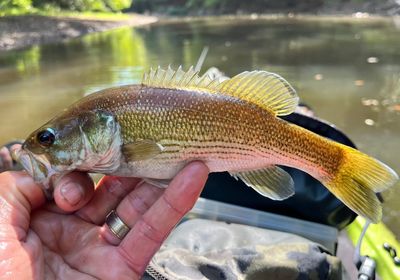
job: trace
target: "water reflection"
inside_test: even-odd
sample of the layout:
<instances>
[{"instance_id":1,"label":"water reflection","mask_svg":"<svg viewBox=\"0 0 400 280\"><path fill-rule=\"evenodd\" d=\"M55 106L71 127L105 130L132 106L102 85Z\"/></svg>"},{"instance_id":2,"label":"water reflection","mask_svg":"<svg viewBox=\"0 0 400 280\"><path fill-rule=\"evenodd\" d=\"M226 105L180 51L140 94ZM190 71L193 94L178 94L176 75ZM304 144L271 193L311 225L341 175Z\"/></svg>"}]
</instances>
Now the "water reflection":
<instances>
[{"instance_id":1,"label":"water reflection","mask_svg":"<svg viewBox=\"0 0 400 280\"><path fill-rule=\"evenodd\" d=\"M4 53L0 53L0 143L13 138L22 138L67 105L86 94L106 87L139 82L144 70L152 66L182 65L188 67L196 62L204 46L211 47L203 68L215 66L230 76L246 70L263 69L279 73L285 77L294 85L302 99L312 107L317 115L334 123L351 137L362 150L386 162L399 172L400 130L400 84L399 80L400 66L400 30L390 21L372 21L337 22L290 19L271 20L210 20L202 22L191 22L154 25L139 29L121 29L89 36L63 43ZM400 208L392 197L400 197L400 187L389 196L385 218L400 237L400 223L397 218Z\"/></svg>"},{"instance_id":2,"label":"water reflection","mask_svg":"<svg viewBox=\"0 0 400 280\"><path fill-rule=\"evenodd\" d=\"M400 73L386 77L385 82L382 88L377 97L377 99L373 98L368 99L366 98L362 98L362 104L370 109L371 111L376 113L377 119L376 125L384 127L392 127L397 125L399 120L400 112Z\"/></svg>"},{"instance_id":3,"label":"water reflection","mask_svg":"<svg viewBox=\"0 0 400 280\"><path fill-rule=\"evenodd\" d=\"M18 56L16 60L16 68L19 73L23 75L23 74L27 74L28 75L33 73L37 73L39 71L40 65L39 60L40 62L40 49L38 46L34 46L24 53L24 55L20 57Z\"/></svg>"}]
</instances>

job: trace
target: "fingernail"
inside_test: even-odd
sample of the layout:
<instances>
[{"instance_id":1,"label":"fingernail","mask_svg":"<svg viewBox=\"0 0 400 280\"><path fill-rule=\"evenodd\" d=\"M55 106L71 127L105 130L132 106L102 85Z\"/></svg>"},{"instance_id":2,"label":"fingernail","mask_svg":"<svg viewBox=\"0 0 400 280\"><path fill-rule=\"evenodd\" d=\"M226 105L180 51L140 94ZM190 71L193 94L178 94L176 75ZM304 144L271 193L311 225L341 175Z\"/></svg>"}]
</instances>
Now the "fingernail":
<instances>
[{"instance_id":1,"label":"fingernail","mask_svg":"<svg viewBox=\"0 0 400 280\"><path fill-rule=\"evenodd\" d=\"M74 183L67 183L61 187L60 192L62 196L69 204L73 206L79 203L83 198L83 192L80 186Z\"/></svg>"}]
</instances>

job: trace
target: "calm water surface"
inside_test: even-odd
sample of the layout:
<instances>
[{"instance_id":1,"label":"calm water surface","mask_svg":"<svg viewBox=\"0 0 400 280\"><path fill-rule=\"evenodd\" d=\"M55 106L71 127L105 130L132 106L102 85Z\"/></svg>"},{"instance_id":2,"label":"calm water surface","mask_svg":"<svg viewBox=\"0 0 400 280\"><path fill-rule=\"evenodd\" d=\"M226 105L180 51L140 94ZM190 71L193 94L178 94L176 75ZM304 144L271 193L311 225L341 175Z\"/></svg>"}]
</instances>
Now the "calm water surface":
<instances>
[{"instance_id":1,"label":"calm water surface","mask_svg":"<svg viewBox=\"0 0 400 280\"><path fill-rule=\"evenodd\" d=\"M227 75L233 75L245 70L263 69L279 73L292 83L297 90L303 102L310 105L318 116L331 122L350 136L360 149L392 166L400 175L400 33L400 25L390 21L327 21L283 19L279 20L220 20L214 19L200 22L160 24L138 29L122 29L106 33L90 35L80 39L58 44L30 48L25 50L0 53L0 144L15 138L23 138L67 105L86 94L105 87L139 82L143 72L151 66L182 65L187 67L195 63L203 47L211 47L203 69L214 66L225 71ZM386 199L384 220L400 238L400 184L396 189L385 194Z\"/></svg>"}]
</instances>

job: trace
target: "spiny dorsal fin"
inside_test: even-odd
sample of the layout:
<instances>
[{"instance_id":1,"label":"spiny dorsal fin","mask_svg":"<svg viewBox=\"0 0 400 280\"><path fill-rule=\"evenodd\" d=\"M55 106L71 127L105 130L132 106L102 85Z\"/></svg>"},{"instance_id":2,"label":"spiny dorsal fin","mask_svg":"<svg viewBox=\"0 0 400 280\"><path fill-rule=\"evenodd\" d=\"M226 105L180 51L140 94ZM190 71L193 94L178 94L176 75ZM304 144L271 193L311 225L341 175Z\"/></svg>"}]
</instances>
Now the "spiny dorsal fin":
<instances>
[{"instance_id":1,"label":"spiny dorsal fin","mask_svg":"<svg viewBox=\"0 0 400 280\"><path fill-rule=\"evenodd\" d=\"M220 79L212 79L207 73L201 76L200 76L198 71L194 70L192 65L187 72L183 71L181 65L177 70L173 70L170 66L165 70L159 67L155 70L151 68L149 72L144 74L142 82L143 85L158 87L168 88L193 89L204 90L208 92L215 92L214 88L220 83Z\"/></svg>"},{"instance_id":2,"label":"spiny dorsal fin","mask_svg":"<svg viewBox=\"0 0 400 280\"><path fill-rule=\"evenodd\" d=\"M233 96L255 104L267 110L271 111L276 115L287 115L293 112L298 104L298 97L295 91L287 81L278 75L270 72L262 71L243 72L230 79L218 78L211 78L207 73L201 76L192 67L185 73L180 66L176 71L169 67L166 71L159 67L155 70L151 69L143 78L142 84L149 86L169 88L174 88L195 90L199 90L211 93L218 93Z\"/></svg>"}]
</instances>

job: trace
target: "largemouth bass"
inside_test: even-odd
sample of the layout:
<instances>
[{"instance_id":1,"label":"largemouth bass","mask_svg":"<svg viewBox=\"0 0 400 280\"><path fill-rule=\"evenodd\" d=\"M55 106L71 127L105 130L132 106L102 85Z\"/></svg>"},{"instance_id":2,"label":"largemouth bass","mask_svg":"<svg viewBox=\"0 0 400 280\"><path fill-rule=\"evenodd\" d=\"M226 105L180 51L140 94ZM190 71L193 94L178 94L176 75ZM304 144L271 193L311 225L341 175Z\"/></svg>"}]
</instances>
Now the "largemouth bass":
<instances>
[{"instance_id":1,"label":"largemouth bass","mask_svg":"<svg viewBox=\"0 0 400 280\"><path fill-rule=\"evenodd\" d=\"M288 115L294 111L298 103L298 97L291 85L279 75L263 71L244 72L230 79L223 80L213 79L205 75L201 76L192 68L187 71L158 68L146 73L141 84L106 89L86 97L66 109L28 137L17 155L24 168L38 181L48 185L50 178L76 170L96 172L121 176L140 177L158 186L165 186L187 163L197 160L203 161L212 172L227 171L264 196L277 200L285 199L294 194L294 184L290 175L276 165L290 166L305 171L317 179L350 208L355 212L375 223L381 219L382 209L375 193L387 189L398 180L397 174L386 165L356 150L324 138L300 127L281 120L277 116Z\"/></svg>"}]
</instances>

